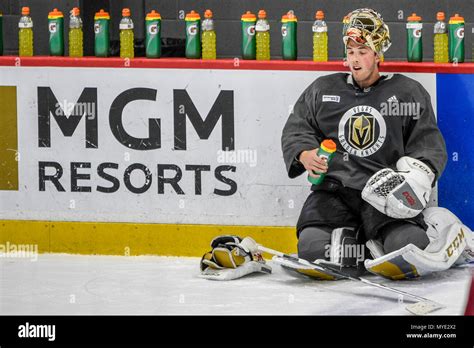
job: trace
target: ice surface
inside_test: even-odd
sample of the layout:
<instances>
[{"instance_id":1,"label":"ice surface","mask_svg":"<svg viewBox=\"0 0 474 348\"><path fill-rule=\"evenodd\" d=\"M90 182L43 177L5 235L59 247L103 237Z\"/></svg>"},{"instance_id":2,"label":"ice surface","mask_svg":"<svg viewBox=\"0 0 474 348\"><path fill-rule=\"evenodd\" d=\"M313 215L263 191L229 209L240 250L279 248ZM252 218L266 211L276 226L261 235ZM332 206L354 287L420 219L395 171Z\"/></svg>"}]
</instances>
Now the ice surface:
<instances>
[{"instance_id":1,"label":"ice surface","mask_svg":"<svg viewBox=\"0 0 474 348\"><path fill-rule=\"evenodd\" d=\"M199 258L141 256L137 257L115 256L87 256L56 254L40 254L36 262L26 259L0 258L0 314L22 315L102 314L192 315L205 314L222 315L269 314L292 315L411 315L405 309L405 305L414 302L399 303L397 295L362 284L344 280L338 281L317 281L298 275L294 276L275 264L271 275L256 274L232 281L212 281L199 278ZM372 275L366 278L442 303L448 307L432 314L447 315L459 315L464 313L471 276L470 268L464 267L438 273L418 280L393 282Z\"/></svg>"}]
</instances>

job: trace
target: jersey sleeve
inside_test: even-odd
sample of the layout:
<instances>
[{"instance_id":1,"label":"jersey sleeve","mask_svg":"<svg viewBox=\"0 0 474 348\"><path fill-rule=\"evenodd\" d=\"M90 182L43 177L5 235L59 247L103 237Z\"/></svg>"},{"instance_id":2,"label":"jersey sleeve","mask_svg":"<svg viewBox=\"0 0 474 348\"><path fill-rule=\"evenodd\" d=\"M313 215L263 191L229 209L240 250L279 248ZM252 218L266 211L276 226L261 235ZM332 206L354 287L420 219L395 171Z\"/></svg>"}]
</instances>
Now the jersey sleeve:
<instances>
[{"instance_id":1,"label":"jersey sleeve","mask_svg":"<svg viewBox=\"0 0 474 348\"><path fill-rule=\"evenodd\" d=\"M319 147L321 137L321 133L317 125L316 118L316 103L318 90L316 81L312 84L304 91L295 104L291 113L282 131L281 142L284 160L286 165L287 173L290 178L294 178L305 172L304 166L297 161L297 157L302 151L315 149Z\"/></svg>"},{"instance_id":2,"label":"jersey sleeve","mask_svg":"<svg viewBox=\"0 0 474 348\"><path fill-rule=\"evenodd\" d=\"M430 96L421 84L418 84L413 93L414 101L420 103L419 114L409 118L408 125L404 133L405 143L405 155L415 158L425 163L431 167L436 176L435 181L439 179L446 165L447 159L447 153L444 139L438 127L432 106Z\"/></svg>"}]
</instances>

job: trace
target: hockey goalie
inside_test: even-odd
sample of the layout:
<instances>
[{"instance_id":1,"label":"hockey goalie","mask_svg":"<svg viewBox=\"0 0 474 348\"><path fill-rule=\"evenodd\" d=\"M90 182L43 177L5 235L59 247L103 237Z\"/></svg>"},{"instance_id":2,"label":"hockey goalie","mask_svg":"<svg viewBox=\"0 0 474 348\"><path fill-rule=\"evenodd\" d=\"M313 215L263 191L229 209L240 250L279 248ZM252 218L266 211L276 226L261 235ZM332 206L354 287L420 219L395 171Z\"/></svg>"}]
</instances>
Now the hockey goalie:
<instances>
[{"instance_id":1,"label":"hockey goalie","mask_svg":"<svg viewBox=\"0 0 474 348\"><path fill-rule=\"evenodd\" d=\"M418 277L474 260L474 247L472 231L451 212L446 209L436 207L426 208L434 186L442 173L447 161L445 142L437 126L429 95L421 84L401 74L381 75L378 68L381 57L391 44L389 30L379 13L369 9L359 9L349 13L343 38L347 54L346 64L351 73L337 73L318 78L300 96L282 132L282 149L289 177L294 178L305 172L316 178L322 173L327 173L322 184L312 186L311 193L304 204L297 225L299 257L309 261L324 260L347 270L368 271L394 280ZM318 149L323 139L330 139L337 143L337 151L329 166L324 159L317 156ZM366 248L347 248L351 245L366 245L372 257L363 254ZM413 104L413 108L393 107ZM399 114L387 113L387 110L398 110Z\"/></svg>"},{"instance_id":2,"label":"hockey goalie","mask_svg":"<svg viewBox=\"0 0 474 348\"><path fill-rule=\"evenodd\" d=\"M281 138L283 155L289 177L294 178L304 173L316 178L322 173L326 174L321 184L312 186L297 222L298 257L311 262L322 262L338 268L345 273L359 275L367 271L394 280L413 278L448 269L456 264L462 264L474 261L473 232L451 212L441 207L427 207L433 188L445 168L447 157L444 139L438 128L429 95L420 83L401 74L381 75L379 71L379 61L391 44L389 31L380 14L370 9L359 9L349 13L343 36L347 59L345 63L351 73L336 73L317 78L299 97L284 127ZM213 251L205 255L201 263L201 269L216 277L225 268L234 270L230 279L256 271L268 271L267 267L239 245L239 241L226 238L213 241ZM336 142L337 150L329 165L324 159L317 156L319 146L325 138ZM315 272L316 279L332 279L325 274ZM387 113L387 110L398 110L398 114ZM415 106L408 109L402 105Z\"/></svg>"}]
</instances>

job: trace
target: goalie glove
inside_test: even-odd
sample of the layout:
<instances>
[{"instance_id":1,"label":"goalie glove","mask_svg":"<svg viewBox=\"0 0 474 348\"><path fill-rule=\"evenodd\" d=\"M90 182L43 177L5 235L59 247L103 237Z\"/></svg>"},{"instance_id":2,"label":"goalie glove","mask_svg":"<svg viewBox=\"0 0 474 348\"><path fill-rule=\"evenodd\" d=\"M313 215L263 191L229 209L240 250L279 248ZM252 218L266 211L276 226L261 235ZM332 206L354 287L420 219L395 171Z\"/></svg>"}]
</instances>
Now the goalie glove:
<instances>
[{"instance_id":1,"label":"goalie glove","mask_svg":"<svg viewBox=\"0 0 474 348\"><path fill-rule=\"evenodd\" d=\"M385 168L375 173L367 182L362 192L362 198L379 211L388 216L400 219L415 217L425 208L430 196L433 182L435 175L427 165L416 159L406 156L399 158L396 164L397 172L389 168Z\"/></svg>"},{"instance_id":2,"label":"goalie glove","mask_svg":"<svg viewBox=\"0 0 474 348\"><path fill-rule=\"evenodd\" d=\"M211 242L211 246L212 250L204 254L201 260L200 268L202 272L209 267L215 269L232 268L236 268L246 262L254 260L251 254L238 245L242 240L240 237L231 235L217 236Z\"/></svg>"},{"instance_id":3,"label":"goalie glove","mask_svg":"<svg viewBox=\"0 0 474 348\"><path fill-rule=\"evenodd\" d=\"M251 253L248 249L241 245L242 238L232 235L216 236L211 242L211 246L212 250L204 254L200 262L201 276L203 278L217 280L230 280L240 278L248 274L256 272L267 273L271 273L271 267L266 265L265 261L260 253Z\"/></svg>"}]
</instances>

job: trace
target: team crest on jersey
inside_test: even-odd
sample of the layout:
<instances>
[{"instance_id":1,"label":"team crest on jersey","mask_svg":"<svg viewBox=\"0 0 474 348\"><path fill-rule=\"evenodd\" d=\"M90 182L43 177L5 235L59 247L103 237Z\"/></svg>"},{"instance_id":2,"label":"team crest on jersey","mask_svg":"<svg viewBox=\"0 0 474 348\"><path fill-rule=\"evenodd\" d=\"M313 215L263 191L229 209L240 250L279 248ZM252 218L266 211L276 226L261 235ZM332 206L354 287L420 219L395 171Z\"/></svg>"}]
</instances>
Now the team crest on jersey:
<instances>
[{"instance_id":1,"label":"team crest on jersey","mask_svg":"<svg viewBox=\"0 0 474 348\"><path fill-rule=\"evenodd\" d=\"M338 134L339 141L343 147L349 154L361 157L366 157L371 155L380 149L384 142L386 137L386 125L384 120L378 110L370 106L362 105L349 109L342 117L339 123Z\"/></svg>"}]
</instances>

